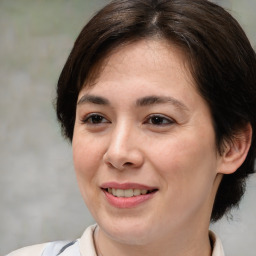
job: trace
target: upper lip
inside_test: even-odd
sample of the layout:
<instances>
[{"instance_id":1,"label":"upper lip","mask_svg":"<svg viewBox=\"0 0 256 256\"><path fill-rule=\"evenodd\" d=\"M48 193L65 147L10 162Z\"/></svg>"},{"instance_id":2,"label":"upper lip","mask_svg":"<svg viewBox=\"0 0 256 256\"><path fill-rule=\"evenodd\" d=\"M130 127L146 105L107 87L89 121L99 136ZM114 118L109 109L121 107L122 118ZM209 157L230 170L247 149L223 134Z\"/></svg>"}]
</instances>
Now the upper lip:
<instances>
[{"instance_id":1,"label":"upper lip","mask_svg":"<svg viewBox=\"0 0 256 256\"><path fill-rule=\"evenodd\" d=\"M149 190L155 190L159 188L155 187L142 184L136 183L129 183L131 182L126 183L110 182L105 182L107 183L103 183L100 187L103 189L111 188L120 189L132 189Z\"/></svg>"}]
</instances>

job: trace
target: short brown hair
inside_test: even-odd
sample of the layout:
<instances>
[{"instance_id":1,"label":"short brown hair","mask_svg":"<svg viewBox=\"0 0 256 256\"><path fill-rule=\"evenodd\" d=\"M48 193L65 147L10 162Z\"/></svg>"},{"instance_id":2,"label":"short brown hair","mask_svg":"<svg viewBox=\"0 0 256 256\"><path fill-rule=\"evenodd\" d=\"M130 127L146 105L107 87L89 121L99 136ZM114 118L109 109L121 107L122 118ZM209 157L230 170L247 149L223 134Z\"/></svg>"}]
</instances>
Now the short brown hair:
<instances>
[{"instance_id":1,"label":"short brown hair","mask_svg":"<svg viewBox=\"0 0 256 256\"><path fill-rule=\"evenodd\" d=\"M57 89L56 112L62 127L63 134L72 141L78 93L84 85L93 68L113 50L123 44L147 38L160 37L181 48L190 64L190 70L200 93L210 107L216 136L216 144L220 153L224 140L231 140L236 133L248 123L252 126L253 134L251 147L246 159L240 168L234 173L223 177L216 196L211 218L212 222L218 220L230 209L238 204L245 190L245 180L248 175L254 172L254 163L256 151L255 139L256 119L256 56L243 30L235 19L221 7L207 0L114 0L96 14L82 30L77 39L59 78Z\"/></svg>"}]
</instances>

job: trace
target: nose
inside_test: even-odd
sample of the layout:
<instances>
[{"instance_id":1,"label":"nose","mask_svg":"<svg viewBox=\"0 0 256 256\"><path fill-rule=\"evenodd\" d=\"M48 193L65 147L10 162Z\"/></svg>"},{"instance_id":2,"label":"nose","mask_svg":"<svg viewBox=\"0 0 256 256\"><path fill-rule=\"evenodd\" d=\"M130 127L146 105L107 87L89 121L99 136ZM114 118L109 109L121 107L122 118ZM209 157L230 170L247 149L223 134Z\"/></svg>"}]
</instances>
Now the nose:
<instances>
[{"instance_id":1,"label":"nose","mask_svg":"<svg viewBox=\"0 0 256 256\"><path fill-rule=\"evenodd\" d=\"M144 160L143 153L141 149L140 141L138 138L139 135L135 128L130 128L125 125L121 125L115 129L114 129L110 137L107 149L103 157L104 163L110 167L119 170L123 170L127 168L139 168L143 164Z\"/></svg>"}]
</instances>

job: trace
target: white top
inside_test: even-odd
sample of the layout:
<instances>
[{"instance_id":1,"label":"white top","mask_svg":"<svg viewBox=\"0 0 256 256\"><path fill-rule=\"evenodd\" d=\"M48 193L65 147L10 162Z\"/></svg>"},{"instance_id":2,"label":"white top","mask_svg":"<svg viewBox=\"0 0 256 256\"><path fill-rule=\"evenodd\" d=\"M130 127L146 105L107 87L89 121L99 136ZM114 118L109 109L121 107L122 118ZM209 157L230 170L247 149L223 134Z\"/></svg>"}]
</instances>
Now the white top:
<instances>
[{"instance_id":1,"label":"white top","mask_svg":"<svg viewBox=\"0 0 256 256\"><path fill-rule=\"evenodd\" d=\"M95 229L98 225L92 225L87 228L81 238L72 242L65 241L61 241L53 242L25 247L11 253L5 256L97 256L94 244L93 235ZM212 256L225 256L223 249L222 244L219 238L218 238L211 230L209 234L213 244L213 252Z\"/></svg>"}]
</instances>

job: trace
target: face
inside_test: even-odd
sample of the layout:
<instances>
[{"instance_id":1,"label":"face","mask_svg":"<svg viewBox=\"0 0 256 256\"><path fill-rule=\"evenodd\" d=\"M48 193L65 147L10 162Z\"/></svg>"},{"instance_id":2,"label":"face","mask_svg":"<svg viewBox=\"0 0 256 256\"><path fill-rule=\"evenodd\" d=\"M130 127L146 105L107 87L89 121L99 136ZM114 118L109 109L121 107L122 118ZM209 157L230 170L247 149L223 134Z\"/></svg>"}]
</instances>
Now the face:
<instances>
[{"instance_id":1,"label":"face","mask_svg":"<svg viewBox=\"0 0 256 256\"><path fill-rule=\"evenodd\" d=\"M84 87L79 93L73 139L73 156L75 169L80 189L85 202L101 229L108 238L127 243L145 244L155 239L168 238L184 230L188 232L208 228L212 206L217 187L216 180L217 171L221 163L221 158L216 151L215 138L210 111L206 103L199 94L187 68L185 59L179 50L163 41L152 41L137 42L118 49L105 61L103 69L93 86Z\"/></svg>"}]
</instances>

